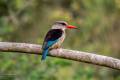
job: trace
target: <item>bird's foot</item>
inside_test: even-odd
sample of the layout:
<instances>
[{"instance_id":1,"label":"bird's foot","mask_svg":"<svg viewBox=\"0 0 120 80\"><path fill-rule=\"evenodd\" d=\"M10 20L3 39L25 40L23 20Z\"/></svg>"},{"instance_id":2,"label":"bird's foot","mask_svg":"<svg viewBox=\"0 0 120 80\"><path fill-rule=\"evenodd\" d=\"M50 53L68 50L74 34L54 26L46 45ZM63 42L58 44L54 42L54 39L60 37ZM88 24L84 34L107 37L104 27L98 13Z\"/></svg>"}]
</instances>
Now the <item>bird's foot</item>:
<instances>
[{"instance_id":1,"label":"bird's foot","mask_svg":"<svg viewBox=\"0 0 120 80\"><path fill-rule=\"evenodd\" d=\"M61 45L58 45L54 46L55 49L57 49L61 48Z\"/></svg>"},{"instance_id":2,"label":"bird's foot","mask_svg":"<svg viewBox=\"0 0 120 80\"><path fill-rule=\"evenodd\" d=\"M60 49L62 47L60 46L55 46L51 48L50 49L50 50L55 49Z\"/></svg>"}]
</instances>

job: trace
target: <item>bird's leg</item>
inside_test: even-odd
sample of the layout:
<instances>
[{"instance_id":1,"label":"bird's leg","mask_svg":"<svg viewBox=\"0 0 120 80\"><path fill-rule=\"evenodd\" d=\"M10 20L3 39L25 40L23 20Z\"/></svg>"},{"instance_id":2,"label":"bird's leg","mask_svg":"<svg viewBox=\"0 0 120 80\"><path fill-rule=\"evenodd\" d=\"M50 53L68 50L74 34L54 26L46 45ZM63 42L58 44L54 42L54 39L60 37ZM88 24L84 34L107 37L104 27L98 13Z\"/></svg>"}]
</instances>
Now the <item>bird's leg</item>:
<instances>
[{"instance_id":1,"label":"bird's leg","mask_svg":"<svg viewBox=\"0 0 120 80\"><path fill-rule=\"evenodd\" d=\"M50 48L49 50L56 49L60 49L62 47L59 45L55 45L55 46Z\"/></svg>"},{"instance_id":2,"label":"bird's leg","mask_svg":"<svg viewBox=\"0 0 120 80\"><path fill-rule=\"evenodd\" d=\"M54 49L58 49L62 47L59 45L58 45L54 47Z\"/></svg>"},{"instance_id":3,"label":"bird's leg","mask_svg":"<svg viewBox=\"0 0 120 80\"><path fill-rule=\"evenodd\" d=\"M49 49L51 50L56 49L58 54L59 52L60 54L61 45L56 45L53 47Z\"/></svg>"},{"instance_id":4,"label":"bird's leg","mask_svg":"<svg viewBox=\"0 0 120 80\"><path fill-rule=\"evenodd\" d=\"M61 51L61 45L57 45L53 48L57 50L57 53L60 53Z\"/></svg>"}]
</instances>

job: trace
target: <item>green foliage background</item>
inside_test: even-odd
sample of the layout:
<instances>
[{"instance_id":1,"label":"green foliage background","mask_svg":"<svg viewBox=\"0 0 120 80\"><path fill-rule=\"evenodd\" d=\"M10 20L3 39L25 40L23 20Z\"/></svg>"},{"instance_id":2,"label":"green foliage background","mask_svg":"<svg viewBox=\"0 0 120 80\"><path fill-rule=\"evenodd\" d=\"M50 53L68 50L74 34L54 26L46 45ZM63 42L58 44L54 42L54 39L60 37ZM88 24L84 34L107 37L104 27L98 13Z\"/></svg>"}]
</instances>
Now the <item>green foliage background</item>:
<instances>
[{"instance_id":1,"label":"green foliage background","mask_svg":"<svg viewBox=\"0 0 120 80\"><path fill-rule=\"evenodd\" d=\"M58 20L64 20L68 22L69 24L74 25L78 27L80 27L80 31L72 30L67 30L67 35L68 35L63 44L63 48L78 50L90 52L93 52L97 54L115 57L120 59L120 24L120 0L0 0L0 41L21 42L34 43L38 44L42 44L44 36L54 22ZM46 61L44 63L40 63L40 60L41 56L30 54L31 55L24 54L20 54L4 52L0 52L0 80L120 80L120 71L115 70L93 65L67 60L56 58L48 57Z\"/></svg>"}]
</instances>

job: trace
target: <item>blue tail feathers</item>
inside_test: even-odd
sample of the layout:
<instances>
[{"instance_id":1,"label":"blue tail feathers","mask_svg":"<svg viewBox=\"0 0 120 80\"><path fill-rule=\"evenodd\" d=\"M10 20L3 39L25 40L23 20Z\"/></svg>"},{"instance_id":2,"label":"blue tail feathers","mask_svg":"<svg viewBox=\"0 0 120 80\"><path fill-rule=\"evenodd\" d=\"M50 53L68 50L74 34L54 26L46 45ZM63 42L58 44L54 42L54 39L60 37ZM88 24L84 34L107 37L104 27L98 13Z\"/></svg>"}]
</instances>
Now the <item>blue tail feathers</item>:
<instances>
[{"instance_id":1,"label":"blue tail feathers","mask_svg":"<svg viewBox=\"0 0 120 80\"><path fill-rule=\"evenodd\" d=\"M45 49L44 51L43 49L42 56L41 60L45 60L48 53L49 49Z\"/></svg>"}]
</instances>

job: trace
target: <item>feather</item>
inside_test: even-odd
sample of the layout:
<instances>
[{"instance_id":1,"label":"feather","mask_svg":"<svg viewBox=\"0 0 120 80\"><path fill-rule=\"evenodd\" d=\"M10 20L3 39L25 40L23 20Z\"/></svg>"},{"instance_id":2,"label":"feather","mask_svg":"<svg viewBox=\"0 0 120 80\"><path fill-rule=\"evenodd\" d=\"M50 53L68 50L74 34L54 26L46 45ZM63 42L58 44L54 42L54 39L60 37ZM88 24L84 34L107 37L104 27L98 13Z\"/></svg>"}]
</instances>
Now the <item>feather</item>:
<instances>
[{"instance_id":1,"label":"feather","mask_svg":"<svg viewBox=\"0 0 120 80\"><path fill-rule=\"evenodd\" d=\"M50 47L52 47L59 39L62 35L63 31L60 29L51 29L47 34L44 40L42 48L43 50L42 55L42 59L40 60L44 60L46 57L48 53Z\"/></svg>"},{"instance_id":2,"label":"feather","mask_svg":"<svg viewBox=\"0 0 120 80\"><path fill-rule=\"evenodd\" d=\"M45 60L48 53L49 49L45 49L47 50L43 50L42 55L42 56L41 60Z\"/></svg>"}]
</instances>

